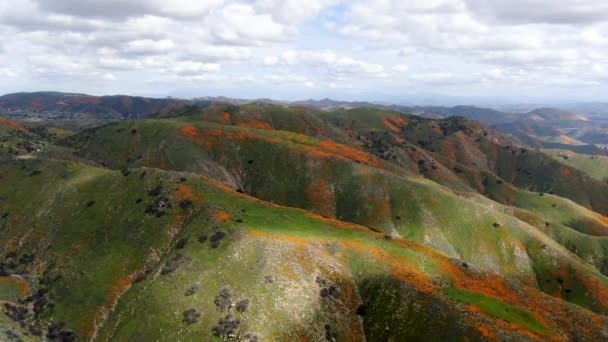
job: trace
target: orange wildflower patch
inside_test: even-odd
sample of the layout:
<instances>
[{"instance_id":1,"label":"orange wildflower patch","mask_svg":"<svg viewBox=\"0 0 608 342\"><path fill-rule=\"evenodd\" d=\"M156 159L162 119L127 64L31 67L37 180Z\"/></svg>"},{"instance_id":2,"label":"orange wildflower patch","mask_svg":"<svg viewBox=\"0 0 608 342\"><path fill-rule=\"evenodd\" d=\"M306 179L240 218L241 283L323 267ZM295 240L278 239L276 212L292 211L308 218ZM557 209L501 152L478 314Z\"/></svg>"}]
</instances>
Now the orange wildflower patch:
<instances>
[{"instance_id":1,"label":"orange wildflower patch","mask_svg":"<svg viewBox=\"0 0 608 342\"><path fill-rule=\"evenodd\" d=\"M237 126L249 128L260 129L274 129L271 123L261 120L259 119L264 119L263 115L257 114L251 114L251 115L240 118L240 120L237 124Z\"/></svg>"},{"instance_id":2,"label":"orange wildflower patch","mask_svg":"<svg viewBox=\"0 0 608 342\"><path fill-rule=\"evenodd\" d=\"M200 139L200 137L198 133L198 129L196 127L192 126L184 126L179 128L180 132L183 136L185 136L196 141Z\"/></svg>"},{"instance_id":3,"label":"orange wildflower patch","mask_svg":"<svg viewBox=\"0 0 608 342\"><path fill-rule=\"evenodd\" d=\"M445 259L441 259L438 265L444 272L450 275L454 287L478 293L514 304L520 303L521 296L508 286L504 278L501 277L496 274L488 274L480 278L471 279L472 277L466 273L459 267L450 262L446 257Z\"/></svg>"},{"instance_id":4,"label":"orange wildflower patch","mask_svg":"<svg viewBox=\"0 0 608 342\"><path fill-rule=\"evenodd\" d=\"M330 140L322 140L316 147L326 154L332 155L337 155L344 158L365 163L373 166L381 168L383 167L382 162L378 159L372 156L367 153L349 146L344 145L334 142Z\"/></svg>"},{"instance_id":5,"label":"orange wildflower patch","mask_svg":"<svg viewBox=\"0 0 608 342\"><path fill-rule=\"evenodd\" d=\"M231 219L231 217L230 213L223 211L218 211L215 216L216 220L220 221L221 222L225 222Z\"/></svg>"},{"instance_id":6,"label":"orange wildflower patch","mask_svg":"<svg viewBox=\"0 0 608 342\"><path fill-rule=\"evenodd\" d=\"M408 121L407 119L403 117L393 116L387 116L382 119L383 123L388 129L397 133L401 131L401 127L398 126L401 126L405 125L409 122Z\"/></svg>"},{"instance_id":7,"label":"orange wildflower patch","mask_svg":"<svg viewBox=\"0 0 608 342\"><path fill-rule=\"evenodd\" d=\"M326 216L334 216L335 210L335 205L333 189L331 183L324 178L320 177L309 183L306 189L306 193L308 201L313 204L316 211Z\"/></svg>"},{"instance_id":8,"label":"orange wildflower patch","mask_svg":"<svg viewBox=\"0 0 608 342\"><path fill-rule=\"evenodd\" d=\"M223 115L224 124L230 124L231 120L231 116L230 113L226 112L224 112Z\"/></svg>"},{"instance_id":9,"label":"orange wildflower patch","mask_svg":"<svg viewBox=\"0 0 608 342\"><path fill-rule=\"evenodd\" d=\"M597 221L598 221L603 224L608 226L608 217L598 214L595 217Z\"/></svg>"},{"instance_id":10,"label":"orange wildflower patch","mask_svg":"<svg viewBox=\"0 0 608 342\"><path fill-rule=\"evenodd\" d=\"M605 284L601 282L598 278L586 275L581 275L582 282L587 291L591 294L596 301L604 308L608 308L608 289Z\"/></svg>"},{"instance_id":11,"label":"orange wildflower patch","mask_svg":"<svg viewBox=\"0 0 608 342\"><path fill-rule=\"evenodd\" d=\"M569 178L575 177L574 173L573 173L571 168L564 166L561 170L562 175Z\"/></svg>"},{"instance_id":12,"label":"orange wildflower patch","mask_svg":"<svg viewBox=\"0 0 608 342\"><path fill-rule=\"evenodd\" d=\"M485 326L476 326L475 328L479 331L484 338L493 341L497 341L496 332L492 331ZM469 306L469 310L473 311L471 307L472 306ZM477 308L473 306L473 308L475 308L476 309Z\"/></svg>"},{"instance_id":13,"label":"orange wildflower patch","mask_svg":"<svg viewBox=\"0 0 608 342\"><path fill-rule=\"evenodd\" d=\"M200 198L196 195L195 195L190 186L189 186L185 184L181 184L175 192L175 197L180 201L187 200L191 200L196 203L200 203Z\"/></svg>"},{"instance_id":14,"label":"orange wildflower patch","mask_svg":"<svg viewBox=\"0 0 608 342\"><path fill-rule=\"evenodd\" d=\"M18 278L12 277L0 276L0 283L7 284L10 286L13 286L17 288L21 297L25 297L29 295L30 295L30 285L25 280Z\"/></svg>"},{"instance_id":15,"label":"orange wildflower patch","mask_svg":"<svg viewBox=\"0 0 608 342\"><path fill-rule=\"evenodd\" d=\"M12 120L7 119L3 117L0 117L0 125L4 125L9 127L17 129L23 132L29 132L29 130L19 123Z\"/></svg>"},{"instance_id":16,"label":"orange wildflower patch","mask_svg":"<svg viewBox=\"0 0 608 342\"><path fill-rule=\"evenodd\" d=\"M128 278L121 278L111 287L107 295L107 301L105 307L110 310L116 303L119 298L130 288L131 284L131 280Z\"/></svg>"}]
</instances>

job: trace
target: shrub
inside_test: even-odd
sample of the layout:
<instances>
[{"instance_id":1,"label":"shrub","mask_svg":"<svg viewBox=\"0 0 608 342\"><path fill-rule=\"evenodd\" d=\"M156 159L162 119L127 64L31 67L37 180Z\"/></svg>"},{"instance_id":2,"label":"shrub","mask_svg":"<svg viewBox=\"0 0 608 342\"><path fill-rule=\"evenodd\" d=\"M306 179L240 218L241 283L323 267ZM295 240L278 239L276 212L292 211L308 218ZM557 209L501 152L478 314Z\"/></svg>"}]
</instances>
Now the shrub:
<instances>
[{"instance_id":1,"label":"shrub","mask_svg":"<svg viewBox=\"0 0 608 342\"><path fill-rule=\"evenodd\" d=\"M226 309L232 305L232 297L233 295L231 290L227 288L222 288L219 292L217 296L215 297L214 302L215 305L218 310L222 311Z\"/></svg>"},{"instance_id":2,"label":"shrub","mask_svg":"<svg viewBox=\"0 0 608 342\"><path fill-rule=\"evenodd\" d=\"M236 303L236 310L239 312L243 313L248 311L249 307L249 300L247 299L243 299Z\"/></svg>"},{"instance_id":3,"label":"shrub","mask_svg":"<svg viewBox=\"0 0 608 342\"><path fill-rule=\"evenodd\" d=\"M192 324L198 322L202 314L195 309L193 308L190 309L186 310L183 313L183 321L187 323L188 324Z\"/></svg>"},{"instance_id":4,"label":"shrub","mask_svg":"<svg viewBox=\"0 0 608 342\"><path fill-rule=\"evenodd\" d=\"M53 324L48 328L47 337L50 341L71 342L76 341L77 337L73 331L69 330L63 330L63 324Z\"/></svg>"},{"instance_id":5,"label":"shrub","mask_svg":"<svg viewBox=\"0 0 608 342\"><path fill-rule=\"evenodd\" d=\"M149 214L153 214L159 217L163 216L168 210L168 209L172 207L172 205L169 198L165 196L161 196L161 197L156 198L154 202L146 207L145 212L145 213Z\"/></svg>"},{"instance_id":6,"label":"shrub","mask_svg":"<svg viewBox=\"0 0 608 342\"><path fill-rule=\"evenodd\" d=\"M186 209L192 207L193 203L190 199L185 199L179 202L179 207L183 209Z\"/></svg>"},{"instance_id":7,"label":"shrub","mask_svg":"<svg viewBox=\"0 0 608 342\"><path fill-rule=\"evenodd\" d=\"M142 281L146 279L147 277L151 272L152 271L148 269L146 270L145 270L136 274L133 279L133 283L137 283Z\"/></svg>"},{"instance_id":8,"label":"shrub","mask_svg":"<svg viewBox=\"0 0 608 342\"><path fill-rule=\"evenodd\" d=\"M363 304L362 304L358 306L356 310L356 314L360 316L365 316L367 313L367 307Z\"/></svg>"},{"instance_id":9,"label":"shrub","mask_svg":"<svg viewBox=\"0 0 608 342\"><path fill-rule=\"evenodd\" d=\"M330 324L326 324L324 325L325 333L325 337L327 341L337 341L338 336L336 332L331 328Z\"/></svg>"},{"instance_id":10,"label":"shrub","mask_svg":"<svg viewBox=\"0 0 608 342\"><path fill-rule=\"evenodd\" d=\"M185 296L190 296L196 293L201 287L200 283L193 283L185 292Z\"/></svg>"},{"instance_id":11,"label":"shrub","mask_svg":"<svg viewBox=\"0 0 608 342\"><path fill-rule=\"evenodd\" d=\"M210 238L211 246L212 248L216 248L220 245L221 241L226 235L226 233L221 231L216 231Z\"/></svg>"},{"instance_id":12,"label":"shrub","mask_svg":"<svg viewBox=\"0 0 608 342\"><path fill-rule=\"evenodd\" d=\"M176 249L181 249L185 248L189 241L189 240L188 236L177 241L176 245Z\"/></svg>"},{"instance_id":13,"label":"shrub","mask_svg":"<svg viewBox=\"0 0 608 342\"><path fill-rule=\"evenodd\" d=\"M162 275L167 275L172 273L180 266L186 263L191 260L190 258L178 253L167 261L166 265L163 268L161 272Z\"/></svg>"},{"instance_id":14,"label":"shrub","mask_svg":"<svg viewBox=\"0 0 608 342\"><path fill-rule=\"evenodd\" d=\"M156 187L149 190L148 191L148 195L151 196L155 197L161 194L162 190L162 186L158 185L160 186L156 186Z\"/></svg>"},{"instance_id":15,"label":"shrub","mask_svg":"<svg viewBox=\"0 0 608 342\"><path fill-rule=\"evenodd\" d=\"M217 325L212 328L213 335L222 338L226 340L236 340L239 327L241 322L240 319L236 318L231 314L229 314L219 319Z\"/></svg>"}]
</instances>

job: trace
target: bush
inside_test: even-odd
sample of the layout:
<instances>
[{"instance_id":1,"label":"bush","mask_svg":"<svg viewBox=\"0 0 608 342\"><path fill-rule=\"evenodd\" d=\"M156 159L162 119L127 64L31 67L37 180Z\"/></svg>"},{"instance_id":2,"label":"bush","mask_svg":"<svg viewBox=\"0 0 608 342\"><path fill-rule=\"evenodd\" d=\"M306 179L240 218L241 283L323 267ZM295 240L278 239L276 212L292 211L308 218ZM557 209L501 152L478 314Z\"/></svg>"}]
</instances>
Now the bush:
<instances>
[{"instance_id":1,"label":"bush","mask_svg":"<svg viewBox=\"0 0 608 342\"><path fill-rule=\"evenodd\" d=\"M221 231L216 231L210 238L211 246L212 248L216 248L220 245L221 241L226 235L226 233Z\"/></svg>"},{"instance_id":2,"label":"bush","mask_svg":"<svg viewBox=\"0 0 608 342\"><path fill-rule=\"evenodd\" d=\"M189 241L189 238L186 237L181 239L176 243L176 249L181 249L185 248Z\"/></svg>"},{"instance_id":3,"label":"bush","mask_svg":"<svg viewBox=\"0 0 608 342\"><path fill-rule=\"evenodd\" d=\"M145 270L136 274L133 279L133 283L137 283L142 281L146 279L147 277L151 272L152 271L148 269L146 270Z\"/></svg>"},{"instance_id":4,"label":"bush","mask_svg":"<svg viewBox=\"0 0 608 342\"><path fill-rule=\"evenodd\" d=\"M191 260L190 258L185 256L181 254L177 254L168 260L166 264L163 268L161 272L162 275L167 275L172 273L180 266L186 263Z\"/></svg>"},{"instance_id":5,"label":"bush","mask_svg":"<svg viewBox=\"0 0 608 342\"><path fill-rule=\"evenodd\" d=\"M193 283L185 292L185 296L190 296L196 293L201 287L200 283Z\"/></svg>"},{"instance_id":6,"label":"bush","mask_svg":"<svg viewBox=\"0 0 608 342\"><path fill-rule=\"evenodd\" d=\"M333 330L329 324L325 324L324 326L325 332L325 337L327 341L337 341L338 336L336 332L334 331Z\"/></svg>"},{"instance_id":7,"label":"bush","mask_svg":"<svg viewBox=\"0 0 608 342\"><path fill-rule=\"evenodd\" d=\"M215 305L218 310L222 311L228 308L232 305L232 298L233 294L231 290L227 288L222 288L219 292L217 296L215 297L214 302Z\"/></svg>"},{"instance_id":8,"label":"bush","mask_svg":"<svg viewBox=\"0 0 608 342\"><path fill-rule=\"evenodd\" d=\"M72 342L77 340L77 335L73 331L69 330L63 330L63 324L53 324L48 328L47 337L50 341L65 342Z\"/></svg>"},{"instance_id":9,"label":"bush","mask_svg":"<svg viewBox=\"0 0 608 342\"><path fill-rule=\"evenodd\" d=\"M186 209L192 207L193 203L190 199L185 199L179 202L179 207L183 209Z\"/></svg>"},{"instance_id":10,"label":"bush","mask_svg":"<svg viewBox=\"0 0 608 342\"><path fill-rule=\"evenodd\" d=\"M161 194L162 190L162 186L159 185L152 189L148 190L148 195L151 196L155 197Z\"/></svg>"},{"instance_id":11,"label":"bush","mask_svg":"<svg viewBox=\"0 0 608 342\"><path fill-rule=\"evenodd\" d=\"M201 316L201 312L200 314L196 309L190 308L192 309L185 310L183 313L183 321L187 323L188 324L192 324L198 322Z\"/></svg>"},{"instance_id":12,"label":"bush","mask_svg":"<svg viewBox=\"0 0 608 342\"><path fill-rule=\"evenodd\" d=\"M240 319L236 318L231 314L229 314L219 319L217 325L212 328L213 335L222 338L226 340L236 340L239 327L241 322Z\"/></svg>"},{"instance_id":13,"label":"bush","mask_svg":"<svg viewBox=\"0 0 608 342\"><path fill-rule=\"evenodd\" d=\"M159 217L163 216L168 210L168 209L172 207L172 205L169 198L165 196L162 196L157 198L154 202L146 207L145 212L147 214L153 214Z\"/></svg>"},{"instance_id":14,"label":"bush","mask_svg":"<svg viewBox=\"0 0 608 342\"><path fill-rule=\"evenodd\" d=\"M236 310L239 312L243 313L248 311L249 307L249 300L247 299L243 299L236 303Z\"/></svg>"}]
</instances>

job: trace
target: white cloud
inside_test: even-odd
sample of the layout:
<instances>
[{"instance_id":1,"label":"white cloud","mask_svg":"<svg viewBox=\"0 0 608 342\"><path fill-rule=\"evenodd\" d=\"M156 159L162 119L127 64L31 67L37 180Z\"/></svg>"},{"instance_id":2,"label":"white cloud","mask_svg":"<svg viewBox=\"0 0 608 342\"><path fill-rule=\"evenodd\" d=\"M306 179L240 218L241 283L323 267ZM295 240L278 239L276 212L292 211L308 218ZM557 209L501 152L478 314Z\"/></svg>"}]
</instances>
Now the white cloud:
<instances>
[{"instance_id":1,"label":"white cloud","mask_svg":"<svg viewBox=\"0 0 608 342\"><path fill-rule=\"evenodd\" d=\"M3 37L0 49L0 75L12 79L0 86L0 90L17 91L22 88L64 88L83 87L78 91L99 90L98 80L113 81L111 92L133 92L146 89L162 94L170 89L189 89L193 92L229 90L237 94L257 91L262 96L288 92L293 97L306 97L307 91L345 94L347 90L357 94L400 93L404 86L418 92L432 92L439 88L450 93L481 92L504 95L503 91L552 94L571 85L571 93L608 94L608 4L587 0L380 0L376 1L350 0L164 0L0 0L0 33ZM209 88L198 88L202 82Z\"/></svg>"},{"instance_id":2,"label":"white cloud","mask_svg":"<svg viewBox=\"0 0 608 342\"><path fill-rule=\"evenodd\" d=\"M409 69L408 65L402 64L398 64L393 66L393 70L400 72L407 72Z\"/></svg>"},{"instance_id":3,"label":"white cloud","mask_svg":"<svg viewBox=\"0 0 608 342\"><path fill-rule=\"evenodd\" d=\"M246 45L254 45L266 41L283 41L296 32L295 28L276 22L270 14L266 13L258 13L251 5L239 4L234 3L223 8L215 15L208 18L208 27L217 40L224 43Z\"/></svg>"},{"instance_id":4,"label":"white cloud","mask_svg":"<svg viewBox=\"0 0 608 342\"><path fill-rule=\"evenodd\" d=\"M173 64L170 68L172 71L179 75L194 75L201 74L207 72L213 72L221 70L221 65L214 63L203 63L192 61L182 61Z\"/></svg>"},{"instance_id":5,"label":"white cloud","mask_svg":"<svg viewBox=\"0 0 608 342\"><path fill-rule=\"evenodd\" d=\"M174 42L170 40L166 39L156 41L149 39L143 39L141 40L137 40L126 43L124 50L129 53L142 54L158 54L166 52L172 50L176 46Z\"/></svg>"}]
</instances>

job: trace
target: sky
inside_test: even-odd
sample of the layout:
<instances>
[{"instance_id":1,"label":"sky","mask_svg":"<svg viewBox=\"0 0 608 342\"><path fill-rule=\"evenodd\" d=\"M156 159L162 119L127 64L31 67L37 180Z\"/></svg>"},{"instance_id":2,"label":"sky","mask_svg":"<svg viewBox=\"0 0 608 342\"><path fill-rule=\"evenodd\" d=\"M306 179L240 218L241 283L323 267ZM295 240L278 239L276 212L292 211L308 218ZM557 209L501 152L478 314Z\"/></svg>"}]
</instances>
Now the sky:
<instances>
[{"instance_id":1,"label":"sky","mask_svg":"<svg viewBox=\"0 0 608 342\"><path fill-rule=\"evenodd\" d=\"M95 94L122 94L164 97L228 96L242 98L268 98L290 100L327 97L346 100L385 101L396 103L451 101L514 103L537 101L608 101L608 2L593 0L281 0L0 0L0 93L23 91L52 90Z\"/></svg>"}]
</instances>

